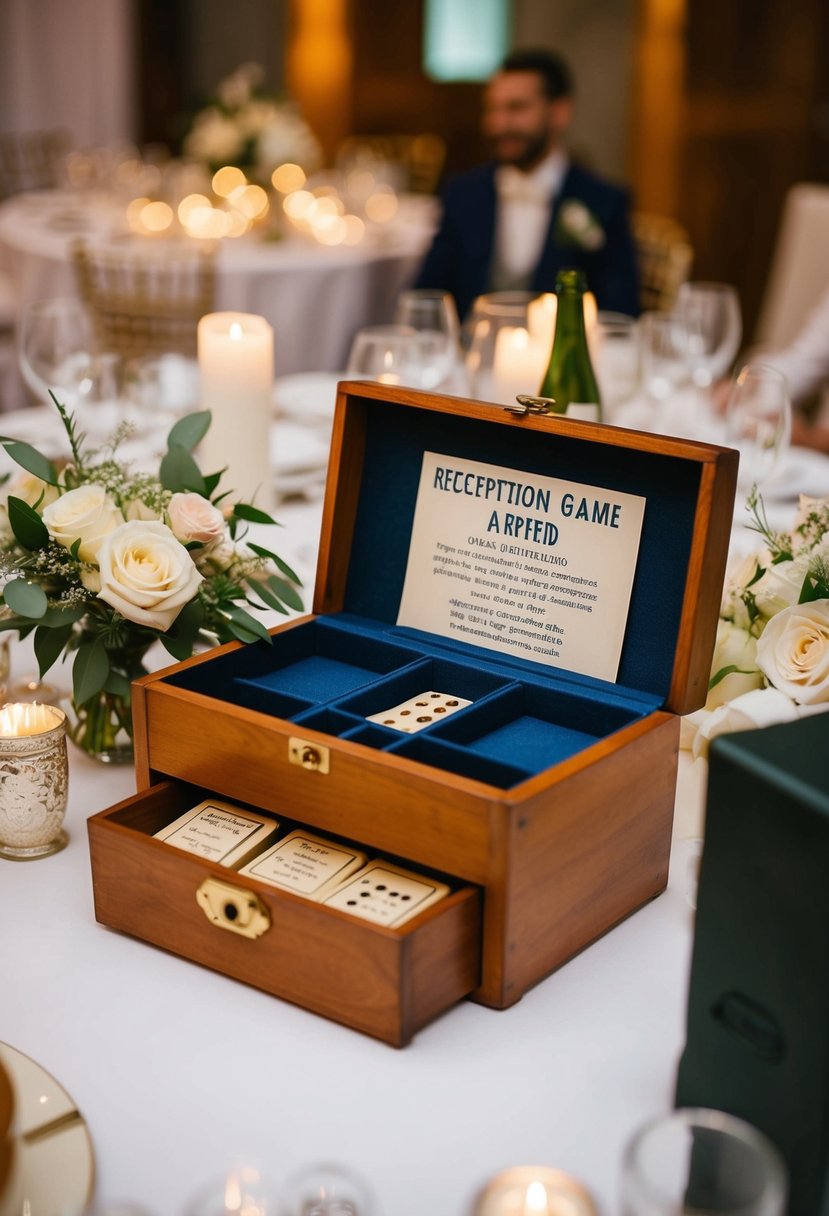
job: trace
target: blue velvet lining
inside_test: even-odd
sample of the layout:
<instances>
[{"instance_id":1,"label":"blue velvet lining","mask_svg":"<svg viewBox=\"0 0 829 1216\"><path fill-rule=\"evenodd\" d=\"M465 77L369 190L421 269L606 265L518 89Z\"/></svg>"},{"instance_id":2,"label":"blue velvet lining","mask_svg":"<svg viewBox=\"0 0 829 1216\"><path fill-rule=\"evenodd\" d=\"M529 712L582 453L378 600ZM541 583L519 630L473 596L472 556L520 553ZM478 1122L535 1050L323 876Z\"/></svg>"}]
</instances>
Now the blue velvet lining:
<instances>
[{"instance_id":1,"label":"blue velvet lining","mask_svg":"<svg viewBox=\"0 0 829 1216\"><path fill-rule=\"evenodd\" d=\"M699 482L699 465L678 458L606 447L556 434L545 436L492 422L369 401L365 459L343 612L311 621L275 635L272 644L255 643L165 677L169 683L503 788L509 788L659 708L669 688L687 570ZM618 682L613 684L466 643L396 626L422 458L425 450L637 494L647 498L642 537ZM454 694L474 703L412 736L365 721L368 717L429 689Z\"/></svg>"},{"instance_id":2,"label":"blue velvet lining","mask_svg":"<svg viewBox=\"0 0 829 1216\"><path fill-rule=\"evenodd\" d=\"M698 462L671 456L606 446L551 432L547 435L497 423L494 409L492 422L365 399L367 422L365 456L344 607L349 615L393 624L397 617L405 573L423 453L429 451L644 496L646 504L640 549L618 679L620 685L653 693L664 701L670 687L701 473ZM490 662L495 652L465 643L457 647Z\"/></svg>"}]
</instances>

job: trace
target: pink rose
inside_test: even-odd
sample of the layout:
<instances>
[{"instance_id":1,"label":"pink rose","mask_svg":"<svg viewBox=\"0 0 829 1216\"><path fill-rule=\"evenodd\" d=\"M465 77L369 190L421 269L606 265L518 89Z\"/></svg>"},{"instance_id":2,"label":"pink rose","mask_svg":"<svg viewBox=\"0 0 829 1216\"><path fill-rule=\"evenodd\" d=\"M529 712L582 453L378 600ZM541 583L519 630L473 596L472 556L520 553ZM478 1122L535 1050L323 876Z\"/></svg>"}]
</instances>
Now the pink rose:
<instances>
[{"instance_id":1,"label":"pink rose","mask_svg":"<svg viewBox=\"0 0 829 1216\"><path fill-rule=\"evenodd\" d=\"M208 544L221 539L225 533L225 522L221 511L202 496L194 492L173 494L168 507L168 514L171 530L182 543L197 542Z\"/></svg>"}]
</instances>

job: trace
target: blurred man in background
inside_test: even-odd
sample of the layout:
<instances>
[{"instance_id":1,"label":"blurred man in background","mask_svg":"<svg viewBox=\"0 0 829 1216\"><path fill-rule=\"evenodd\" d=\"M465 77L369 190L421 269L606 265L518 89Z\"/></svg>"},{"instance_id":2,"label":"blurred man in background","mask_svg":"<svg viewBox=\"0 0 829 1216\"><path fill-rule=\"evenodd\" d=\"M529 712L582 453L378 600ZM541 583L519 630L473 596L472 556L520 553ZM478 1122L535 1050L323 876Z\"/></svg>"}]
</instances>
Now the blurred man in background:
<instances>
[{"instance_id":1,"label":"blurred man in background","mask_svg":"<svg viewBox=\"0 0 829 1216\"><path fill-rule=\"evenodd\" d=\"M487 87L482 127L493 149L494 161L449 180L444 195L442 220L415 286L445 289L454 296L462 319L477 296L490 291L516 290L553 291L557 271L565 266L583 269L600 309L638 315L639 305L635 250L630 229L627 193L569 162L564 140L573 115L573 87L569 68L559 56L545 51L512 51Z\"/></svg>"}]
</instances>

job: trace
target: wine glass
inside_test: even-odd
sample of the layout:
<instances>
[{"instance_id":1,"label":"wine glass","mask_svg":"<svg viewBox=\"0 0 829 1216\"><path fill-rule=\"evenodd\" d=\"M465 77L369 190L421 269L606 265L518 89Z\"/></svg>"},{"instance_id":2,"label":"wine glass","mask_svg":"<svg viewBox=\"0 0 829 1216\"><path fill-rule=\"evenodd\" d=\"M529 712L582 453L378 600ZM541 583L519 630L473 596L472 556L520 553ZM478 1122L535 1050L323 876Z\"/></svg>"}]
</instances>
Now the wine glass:
<instances>
[{"instance_id":1,"label":"wine glass","mask_svg":"<svg viewBox=\"0 0 829 1216\"><path fill-rule=\"evenodd\" d=\"M420 347L422 363L421 383L424 388L435 389L445 384L457 367L459 359L459 338L460 328L454 299L448 292L429 289L412 289L401 292L397 300L394 318L396 324L410 326L420 334Z\"/></svg>"},{"instance_id":2,"label":"wine glass","mask_svg":"<svg viewBox=\"0 0 829 1216\"><path fill-rule=\"evenodd\" d=\"M538 394L550 355L550 339L546 329L533 324L531 306L537 297L532 292L496 292L476 298L469 324L471 334L465 361L471 390L478 399L494 403L513 404L518 394Z\"/></svg>"},{"instance_id":3,"label":"wine glass","mask_svg":"<svg viewBox=\"0 0 829 1216\"><path fill-rule=\"evenodd\" d=\"M677 299L677 310L684 316L689 334L689 352L693 383L699 387L706 389L728 372L737 353L742 334L742 324L739 300L734 288L725 284L709 282L691 282L681 285Z\"/></svg>"},{"instance_id":4,"label":"wine glass","mask_svg":"<svg viewBox=\"0 0 829 1216\"><path fill-rule=\"evenodd\" d=\"M420 336L414 327L406 325L382 325L363 328L355 334L346 368L346 377L373 380L386 384L423 387L422 370L420 359Z\"/></svg>"},{"instance_id":5,"label":"wine glass","mask_svg":"<svg viewBox=\"0 0 829 1216\"><path fill-rule=\"evenodd\" d=\"M642 385L647 395L654 402L663 402L689 379L689 337L687 325L683 314L676 312L655 312L642 313L639 323Z\"/></svg>"},{"instance_id":6,"label":"wine glass","mask_svg":"<svg viewBox=\"0 0 829 1216\"><path fill-rule=\"evenodd\" d=\"M740 450L739 485L745 487L765 481L775 469L789 445L791 433L791 401L786 377L775 368L761 363L749 363L743 367L733 381L725 412L726 442Z\"/></svg>"},{"instance_id":7,"label":"wine glass","mask_svg":"<svg viewBox=\"0 0 829 1216\"><path fill-rule=\"evenodd\" d=\"M71 409L91 390L93 382L94 344L92 327L88 314L78 299L57 297L33 302L24 308L20 322L18 344L18 362L24 382L39 401L45 401L50 389Z\"/></svg>"},{"instance_id":8,"label":"wine glass","mask_svg":"<svg viewBox=\"0 0 829 1216\"><path fill-rule=\"evenodd\" d=\"M591 355L607 417L618 406L630 399L638 386L640 371L640 358L637 320L624 314L609 312L598 312Z\"/></svg>"},{"instance_id":9,"label":"wine glass","mask_svg":"<svg viewBox=\"0 0 829 1216\"><path fill-rule=\"evenodd\" d=\"M622 1216L784 1216L788 1183L786 1166L777 1148L755 1126L724 1112L707 1109L679 1109L659 1117L638 1130L626 1148L622 1169Z\"/></svg>"}]
</instances>

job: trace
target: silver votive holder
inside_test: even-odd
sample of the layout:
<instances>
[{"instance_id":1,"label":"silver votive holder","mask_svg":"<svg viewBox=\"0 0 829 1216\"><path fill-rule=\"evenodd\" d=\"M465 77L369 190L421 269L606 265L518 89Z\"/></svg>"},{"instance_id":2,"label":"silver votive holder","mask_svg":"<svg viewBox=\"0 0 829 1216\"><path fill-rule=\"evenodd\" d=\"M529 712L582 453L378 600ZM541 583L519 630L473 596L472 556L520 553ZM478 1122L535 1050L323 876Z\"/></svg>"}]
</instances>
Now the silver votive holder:
<instances>
[{"instance_id":1,"label":"silver votive holder","mask_svg":"<svg viewBox=\"0 0 829 1216\"><path fill-rule=\"evenodd\" d=\"M32 860L58 852L65 847L69 837L62 826L68 799L68 767L65 730L65 713L54 706L28 703L9 703L0 708L0 857L12 860Z\"/></svg>"}]
</instances>

